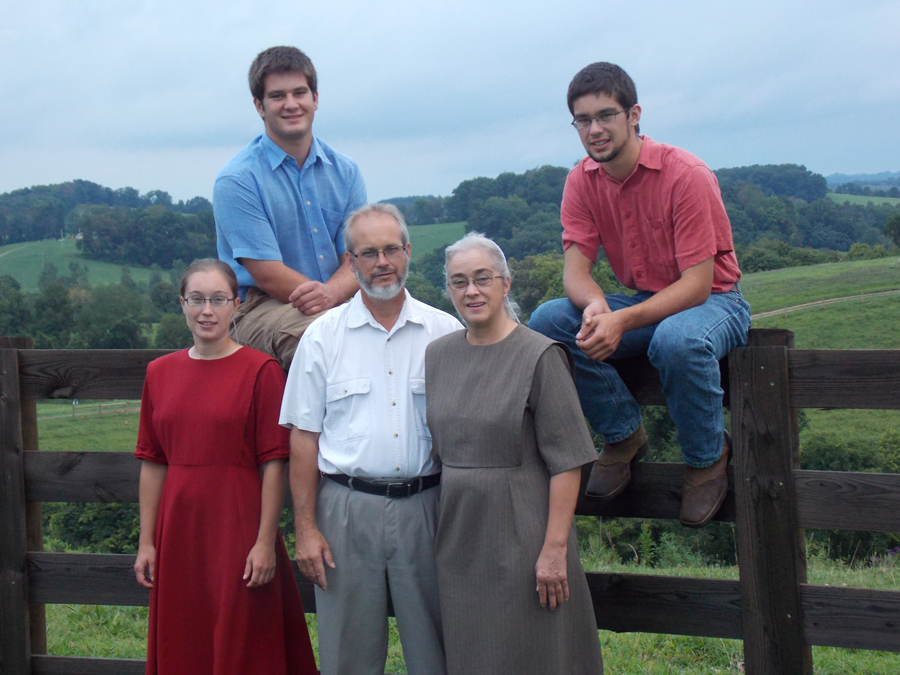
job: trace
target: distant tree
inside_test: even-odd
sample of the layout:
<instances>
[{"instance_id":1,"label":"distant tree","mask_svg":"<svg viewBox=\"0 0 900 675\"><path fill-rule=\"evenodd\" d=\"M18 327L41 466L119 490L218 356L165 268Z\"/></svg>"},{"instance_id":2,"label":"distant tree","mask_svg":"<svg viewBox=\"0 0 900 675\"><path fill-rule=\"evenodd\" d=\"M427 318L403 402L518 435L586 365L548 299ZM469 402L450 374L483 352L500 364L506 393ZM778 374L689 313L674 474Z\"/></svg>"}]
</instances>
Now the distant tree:
<instances>
[{"instance_id":1,"label":"distant tree","mask_svg":"<svg viewBox=\"0 0 900 675\"><path fill-rule=\"evenodd\" d=\"M32 321L30 326L37 348L66 348L68 340L68 334L74 322L74 309L70 299L68 290L60 281L52 281L43 288L39 296L35 299L32 315Z\"/></svg>"},{"instance_id":2,"label":"distant tree","mask_svg":"<svg viewBox=\"0 0 900 675\"><path fill-rule=\"evenodd\" d=\"M0 337L25 336L31 320L31 313L24 296L21 292L19 282L9 274L0 276Z\"/></svg>"},{"instance_id":3,"label":"distant tree","mask_svg":"<svg viewBox=\"0 0 900 675\"><path fill-rule=\"evenodd\" d=\"M38 280L38 287L43 291L48 285L58 281L58 269L54 263L50 262L45 262L42 267Z\"/></svg>"},{"instance_id":4,"label":"distant tree","mask_svg":"<svg viewBox=\"0 0 900 675\"><path fill-rule=\"evenodd\" d=\"M122 266L120 273L120 285L130 290L137 290L137 285L133 278L131 270L128 266Z\"/></svg>"},{"instance_id":5,"label":"distant tree","mask_svg":"<svg viewBox=\"0 0 900 675\"><path fill-rule=\"evenodd\" d=\"M184 316L180 314L163 314L157 327L154 340L154 348L159 349L183 349L191 346L192 342L192 335L190 330L187 326Z\"/></svg>"},{"instance_id":6,"label":"distant tree","mask_svg":"<svg viewBox=\"0 0 900 675\"><path fill-rule=\"evenodd\" d=\"M89 274L87 266L76 261L70 261L68 266L69 272L69 276L64 280L67 286L71 288L83 288L85 289L89 287Z\"/></svg>"},{"instance_id":7,"label":"distant tree","mask_svg":"<svg viewBox=\"0 0 900 675\"><path fill-rule=\"evenodd\" d=\"M152 303L160 312L169 313L176 313L180 315L180 304L178 298L178 288L172 283L165 281L159 281L149 287L148 293Z\"/></svg>"},{"instance_id":8,"label":"distant tree","mask_svg":"<svg viewBox=\"0 0 900 675\"><path fill-rule=\"evenodd\" d=\"M768 196L776 195L786 197L803 199L808 202L826 197L827 183L824 177L808 170L803 165L789 164L780 165L758 165L719 169L714 172L721 186L729 186L741 183L751 183L757 186Z\"/></svg>"},{"instance_id":9,"label":"distant tree","mask_svg":"<svg viewBox=\"0 0 900 675\"><path fill-rule=\"evenodd\" d=\"M897 211L886 220L883 230L884 236L892 239L896 246L900 246L900 210Z\"/></svg>"},{"instance_id":10,"label":"distant tree","mask_svg":"<svg viewBox=\"0 0 900 675\"><path fill-rule=\"evenodd\" d=\"M142 332L145 297L134 289L117 284L96 286L92 291L90 299L80 311L76 326L83 343L90 349L142 349L148 347Z\"/></svg>"}]
</instances>

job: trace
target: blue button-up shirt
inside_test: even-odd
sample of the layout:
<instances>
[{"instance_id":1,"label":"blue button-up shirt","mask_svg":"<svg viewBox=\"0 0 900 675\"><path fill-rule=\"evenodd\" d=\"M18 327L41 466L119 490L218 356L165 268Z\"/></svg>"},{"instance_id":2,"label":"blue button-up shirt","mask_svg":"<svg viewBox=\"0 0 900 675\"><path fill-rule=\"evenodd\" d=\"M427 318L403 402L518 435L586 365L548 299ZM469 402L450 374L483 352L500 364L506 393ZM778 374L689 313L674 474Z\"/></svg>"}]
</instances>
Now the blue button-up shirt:
<instances>
[{"instance_id":1,"label":"blue button-up shirt","mask_svg":"<svg viewBox=\"0 0 900 675\"><path fill-rule=\"evenodd\" d=\"M345 221L349 214L366 203L366 189L357 163L314 137L309 154L302 167L264 133L255 139L227 163L218 174L213 192L213 205L216 224L218 257L232 266L237 276L241 300L245 299L248 287L256 285L248 271L237 260L241 258L281 261L288 267L316 281L326 282L340 266L340 257L345 251L342 234Z\"/></svg>"}]
</instances>

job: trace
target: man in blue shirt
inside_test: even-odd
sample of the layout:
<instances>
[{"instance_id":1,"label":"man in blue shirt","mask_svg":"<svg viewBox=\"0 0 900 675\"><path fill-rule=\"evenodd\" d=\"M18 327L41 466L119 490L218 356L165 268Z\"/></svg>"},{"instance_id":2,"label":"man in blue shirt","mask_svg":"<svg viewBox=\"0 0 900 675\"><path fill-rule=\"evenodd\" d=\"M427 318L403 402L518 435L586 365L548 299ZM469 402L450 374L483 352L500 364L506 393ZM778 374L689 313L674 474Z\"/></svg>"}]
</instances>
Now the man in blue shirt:
<instances>
[{"instance_id":1,"label":"man in blue shirt","mask_svg":"<svg viewBox=\"0 0 900 675\"><path fill-rule=\"evenodd\" d=\"M254 104L264 123L265 131L221 168L216 180L213 196L219 258L231 265L237 275L241 302L232 327L233 337L241 343L273 355L288 370L299 339L310 322L323 312L348 300L358 289L356 278L341 258L345 252L342 233L347 215L366 203L366 192L358 164L313 136L312 125L318 102L316 71L308 56L294 47L274 47L261 52L250 67L249 82Z\"/></svg>"}]
</instances>

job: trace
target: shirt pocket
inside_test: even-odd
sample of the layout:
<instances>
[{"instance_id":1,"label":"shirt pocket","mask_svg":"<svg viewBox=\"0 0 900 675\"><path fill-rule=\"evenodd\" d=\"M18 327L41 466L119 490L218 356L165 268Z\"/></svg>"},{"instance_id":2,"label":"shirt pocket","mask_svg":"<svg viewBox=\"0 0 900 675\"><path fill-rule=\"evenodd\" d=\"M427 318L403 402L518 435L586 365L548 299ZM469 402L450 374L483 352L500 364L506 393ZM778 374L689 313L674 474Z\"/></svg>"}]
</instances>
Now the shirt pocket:
<instances>
[{"instance_id":1,"label":"shirt pocket","mask_svg":"<svg viewBox=\"0 0 900 675\"><path fill-rule=\"evenodd\" d=\"M321 211L325 225L333 240L334 239L342 223L343 213L334 211L322 207Z\"/></svg>"},{"instance_id":2,"label":"shirt pocket","mask_svg":"<svg viewBox=\"0 0 900 675\"><path fill-rule=\"evenodd\" d=\"M410 386L411 396L413 403L413 414L415 419L417 434L419 438L431 442L431 434L427 424L425 388L425 380L421 378L410 378Z\"/></svg>"},{"instance_id":3,"label":"shirt pocket","mask_svg":"<svg viewBox=\"0 0 900 675\"><path fill-rule=\"evenodd\" d=\"M332 442L341 443L369 437L371 433L371 406L370 395L371 384L369 378L358 378L330 385L326 388L325 416L323 423L323 431Z\"/></svg>"},{"instance_id":4,"label":"shirt pocket","mask_svg":"<svg viewBox=\"0 0 900 675\"><path fill-rule=\"evenodd\" d=\"M649 218L647 229L650 235L651 254L654 258L653 262L658 265L668 268L678 269L678 264L676 258L676 254L674 236L674 228L671 222L661 219Z\"/></svg>"}]
</instances>

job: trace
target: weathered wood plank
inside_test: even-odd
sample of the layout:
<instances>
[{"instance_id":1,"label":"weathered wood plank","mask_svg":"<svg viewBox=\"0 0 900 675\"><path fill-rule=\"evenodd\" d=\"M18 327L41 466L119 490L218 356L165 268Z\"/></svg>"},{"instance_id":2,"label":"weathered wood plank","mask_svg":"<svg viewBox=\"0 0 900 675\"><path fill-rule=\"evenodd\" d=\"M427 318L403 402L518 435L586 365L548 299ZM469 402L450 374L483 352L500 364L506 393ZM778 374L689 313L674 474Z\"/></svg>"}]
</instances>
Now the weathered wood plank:
<instances>
[{"instance_id":1,"label":"weathered wood plank","mask_svg":"<svg viewBox=\"0 0 900 675\"><path fill-rule=\"evenodd\" d=\"M621 632L645 632L741 639L742 633L740 585L738 581L646 575L586 573L599 629Z\"/></svg>"},{"instance_id":2,"label":"weathered wood plank","mask_svg":"<svg viewBox=\"0 0 900 675\"><path fill-rule=\"evenodd\" d=\"M900 350L791 350L788 355L791 387L790 404L796 408L884 409L900 409Z\"/></svg>"},{"instance_id":3,"label":"weathered wood plank","mask_svg":"<svg viewBox=\"0 0 900 675\"><path fill-rule=\"evenodd\" d=\"M756 347L734 350L730 356L732 419L734 434L734 468L737 542L741 571L744 652L746 672L751 675L771 673L806 675L812 672L811 652L804 644L799 586L803 555L800 545L792 474L795 436L788 399L789 392L787 348L782 347Z\"/></svg>"},{"instance_id":4,"label":"weathered wood plank","mask_svg":"<svg viewBox=\"0 0 900 675\"><path fill-rule=\"evenodd\" d=\"M125 502L132 503L138 501L138 484L141 462L130 452L25 452L24 457L26 498L31 501L42 502Z\"/></svg>"},{"instance_id":5,"label":"weathered wood plank","mask_svg":"<svg viewBox=\"0 0 900 675\"><path fill-rule=\"evenodd\" d=\"M172 350L28 350L20 355L20 375L23 398L44 399L60 398L69 399L79 398L102 399L140 399L147 363Z\"/></svg>"},{"instance_id":6,"label":"weathered wood plank","mask_svg":"<svg viewBox=\"0 0 900 675\"><path fill-rule=\"evenodd\" d=\"M900 592L854 588L842 588L808 585L803 584L800 589L803 602L804 630L807 644L850 648L900 652Z\"/></svg>"},{"instance_id":7,"label":"weathered wood plank","mask_svg":"<svg viewBox=\"0 0 900 675\"><path fill-rule=\"evenodd\" d=\"M793 473L796 489L798 519L801 527L815 529L837 529L882 532L900 532L900 474L879 474L804 470Z\"/></svg>"},{"instance_id":8,"label":"weathered wood plank","mask_svg":"<svg viewBox=\"0 0 900 675\"><path fill-rule=\"evenodd\" d=\"M0 347L0 666L4 673L28 673L31 652L29 598L26 569L26 532L21 404L18 374L18 349Z\"/></svg>"},{"instance_id":9,"label":"weathered wood plank","mask_svg":"<svg viewBox=\"0 0 900 675\"><path fill-rule=\"evenodd\" d=\"M34 656L32 660L32 675L144 675L147 663L143 660L60 656Z\"/></svg>"},{"instance_id":10,"label":"weathered wood plank","mask_svg":"<svg viewBox=\"0 0 900 675\"><path fill-rule=\"evenodd\" d=\"M799 522L803 528L893 532L900 532L900 475L811 471L795 471L795 481ZM26 499L39 502L65 501L78 503L99 502L136 502L138 498L138 480L140 464L129 452L24 452ZM620 497L609 502L595 501L580 497L576 510L577 515L608 517L628 517L678 519L683 466L673 463L639 462L630 485ZM729 467L729 494L716 520L731 522L735 520L733 468ZM291 504L289 490L286 494L286 507ZM588 466L583 469L583 483L589 470ZM840 510L833 507L838 498L841 504Z\"/></svg>"}]
</instances>

